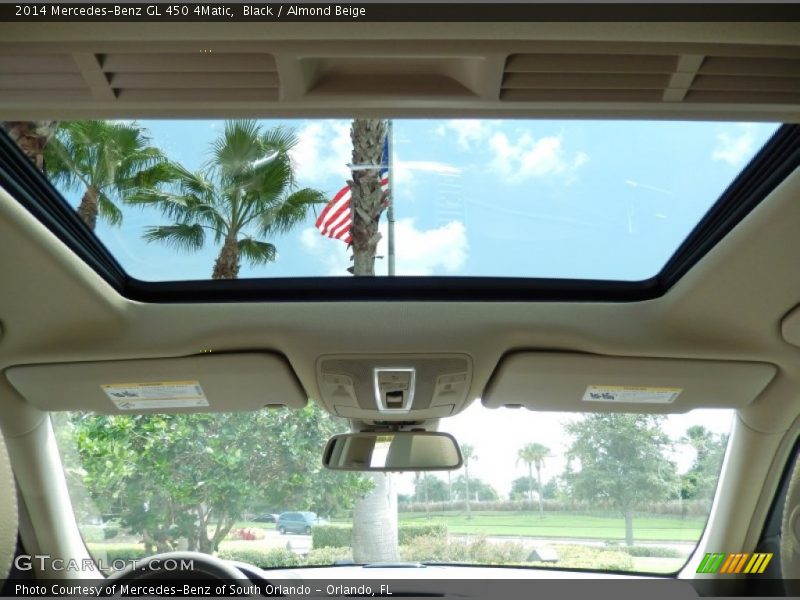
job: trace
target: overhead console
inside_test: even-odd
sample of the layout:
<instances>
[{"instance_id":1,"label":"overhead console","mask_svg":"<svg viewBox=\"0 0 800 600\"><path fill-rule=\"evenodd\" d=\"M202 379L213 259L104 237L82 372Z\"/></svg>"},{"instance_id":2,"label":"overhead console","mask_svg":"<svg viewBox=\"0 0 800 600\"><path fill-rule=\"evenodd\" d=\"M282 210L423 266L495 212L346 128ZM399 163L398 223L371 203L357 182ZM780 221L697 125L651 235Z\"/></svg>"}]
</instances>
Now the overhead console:
<instances>
[{"instance_id":1,"label":"overhead console","mask_svg":"<svg viewBox=\"0 0 800 600\"><path fill-rule=\"evenodd\" d=\"M352 355L320 357L317 362L317 376L322 402L331 413L337 416L365 421L418 421L442 418L455 414L465 407L472 379L472 362L469 356L460 354L431 354L427 355Z\"/></svg>"},{"instance_id":2,"label":"overhead console","mask_svg":"<svg viewBox=\"0 0 800 600\"><path fill-rule=\"evenodd\" d=\"M483 404L489 408L508 407L525 407L531 410L588 412L599 411L662 413L681 413L697 408L740 408L753 402L773 378L777 370L773 364L755 362L646 358L611 357L576 353L526 352L508 353L499 363L482 397Z\"/></svg>"},{"instance_id":3,"label":"overhead console","mask_svg":"<svg viewBox=\"0 0 800 600\"><path fill-rule=\"evenodd\" d=\"M5 369L6 378L30 404L47 411L89 411L107 414L128 414L170 412L193 412L257 410L267 406L305 407L307 396L286 359L282 355L262 352L193 355L185 357L25 365Z\"/></svg>"}]
</instances>

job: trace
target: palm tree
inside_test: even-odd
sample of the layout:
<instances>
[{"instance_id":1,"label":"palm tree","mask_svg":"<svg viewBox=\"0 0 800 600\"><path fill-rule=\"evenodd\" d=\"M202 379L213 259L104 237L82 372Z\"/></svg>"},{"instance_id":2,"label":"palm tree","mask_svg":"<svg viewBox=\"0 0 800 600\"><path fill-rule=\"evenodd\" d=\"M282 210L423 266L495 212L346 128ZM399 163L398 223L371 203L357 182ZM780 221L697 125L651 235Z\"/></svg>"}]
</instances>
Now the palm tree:
<instances>
[{"instance_id":1,"label":"palm tree","mask_svg":"<svg viewBox=\"0 0 800 600\"><path fill-rule=\"evenodd\" d=\"M46 172L44 149L54 136L57 126L56 121L3 121L1 124L9 136L34 163L40 171Z\"/></svg>"},{"instance_id":2,"label":"palm tree","mask_svg":"<svg viewBox=\"0 0 800 600\"><path fill-rule=\"evenodd\" d=\"M326 199L322 192L310 188L296 189L290 152L297 143L295 132L279 127L263 132L254 120L226 121L224 132L212 143L210 159L201 172L193 173L178 165L171 165L175 190L145 190L131 199L133 203L157 206L174 223L147 228L144 238L150 242L161 242L178 249L193 252L203 248L208 233L221 248L212 270L212 279L237 279L242 259L253 265L266 264L275 260L277 248L263 238L284 233L305 219L313 205L326 203Z\"/></svg>"},{"instance_id":3,"label":"palm tree","mask_svg":"<svg viewBox=\"0 0 800 600\"><path fill-rule=\"evenodd\" d=\"M348 182L351 192L351 244L353 251L353 266L348 270L356 276L375 276L374 264L377 245L381 237L377 227L380 215L385 208L386 195L381 188L380 165L386 132L386 122L378 119L354 119L351 126L352 154L352 180ZM397 560L397 530L396 491L391 484L391 473L372 475L373 480L378 479L374 489L353 506L353 558L359 563L359 557L369 557L373 560ZM374 526L374 513L378 514L382 522L380 526ZM375 168L363 168L364 165L375 165ZM418 499L415 487L415 501Z\"/></svg>"},{"instance_id":4,"label":"palm tree","mask_svg":"<svg viewBox=\"0 0 800 600\"><path fill-rule=\"evenodd\" d=\"M452 484L451 471L447 471L448 487L448 502L452 503L453 499L452 488Z\"/></svg>"},{"instance_id":5,"label":"palm tree","mask_svg":"<svg viewBox=\"0 0 800 600\"><path fill-rule=\"evenodd\" d=\"M532 483L533 479L532 472L532 467L536 467L537 477L538 491L539 509L540 517L543 518L543 507L541 470L544 463L544 459L549 455L550 449L543 445L538 443L530 443L519 449L517 464L521 461L527 465L529 474L528 481L529 502L533 502L533 494Z\"/></svg>"},{"instance_id":6,"label":"palm tree","mask_svg":"<svg viewBox=\"0 0 800 600\"><path fill-rule=\"evenodd\" d=\"M98 216L115 225L121 224L123 214L117 202L127 202L142 186L153 189L170 179L167 160L162 152L151 145L151 141L145 129L137 124L111 121L84 120L61 123L54 137L45 150L45 159L50 179L66 189L81 190L83 194L78 209L78 215L92 231L96 228Z\"/></svg>"},{"instance_id":7,"label":"palm tree","mask_svg":"<svg viewBox=\"0 0 800 600\"><path fill-rule=\"evenodd\" d=\"M381 236L378 229L380 216L387 206L387 196L381 187L380 166L387 128L386 121L378 119L354 119L351 128L351 137L353 146L352 159L353 163L352 180L348 181L351 191L351 243L353 251L353 262L352 273L357 276L371 276L375 274L374 266L377 247ZM365 165L375 165L375 168L364 168Z\"/></svg>"},{"instance_id":8,"label":"palm tree","mask_svg":"<svg viewBox=\"0 0 800 600\"><path fill-rule=\"evenodd\" d=\"M471 519L470 490L469 468L469 464L471 460L473 461L478 459L478 456L476 455L474 446L468 444L464 444L460 446L463 459L464 472L465 476L465 491L467 515L467 519Z\"/></svg>"}]
</instances>

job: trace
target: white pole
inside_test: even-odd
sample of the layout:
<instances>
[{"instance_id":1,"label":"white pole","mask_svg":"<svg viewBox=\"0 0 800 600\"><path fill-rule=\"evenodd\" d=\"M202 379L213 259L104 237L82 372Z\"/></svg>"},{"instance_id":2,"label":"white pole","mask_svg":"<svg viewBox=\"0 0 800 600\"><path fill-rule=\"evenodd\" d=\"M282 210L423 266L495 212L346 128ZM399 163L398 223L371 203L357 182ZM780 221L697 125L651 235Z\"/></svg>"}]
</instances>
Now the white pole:
<instances>
[{"instance_id":1,"label":"white pole","mask_svg":"<svg viewBox=\"0 0 800 600\"><path fill-rule=\"evenodd\" d=\"M393 169L393 121L389 119L387 129L387 140L388 150L387 154L389 205L387 210L388 232L388 276L395 276L395 244L394 233L395 225L393 184L395 179Z\"/></svg>"}]
</instances>

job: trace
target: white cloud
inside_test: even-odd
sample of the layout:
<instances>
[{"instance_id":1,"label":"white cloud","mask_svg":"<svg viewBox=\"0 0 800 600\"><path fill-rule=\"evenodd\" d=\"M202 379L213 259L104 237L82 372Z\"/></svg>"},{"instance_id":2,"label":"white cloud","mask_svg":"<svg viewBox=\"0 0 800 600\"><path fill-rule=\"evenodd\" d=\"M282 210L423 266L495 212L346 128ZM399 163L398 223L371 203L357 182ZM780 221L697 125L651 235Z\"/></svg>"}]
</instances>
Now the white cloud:
<instances>
[{"instance_id":1,"label":"white cloud","mask_svg":"<svg viewBox=\"0 0 800 600\"><path fill-rule=\"evenodd\" d=\"M534 139L529 133L523 133L512 141L507 133L499 130L502 120L457 119L447 121L436 128L435 134L443 136L450 132L455 133L457 146L463 150L473 150L480 144L493 155L488 167L494 172L501 174L509 181L517 182L530 177L542 177L554 175L565 175L570 181L578 169L589 161L589 155L585 152L580 151L569 157L564 149L561 134Z\"/></svg>"},{"instance_id":2,"label":"white cloud","mask_svg":"<svg viewBox=\"0 0 800 600\"><path fill-rule=\"evenodd\" d=\"M512 142L505 133L497 132L489 140L489 147L494 156L490 165L493 171L502 175L512 182L518 182L530 177L544 177L552 175L571 174L589 160L588 154L579 151L570 159L563 148L561 136L550 136L537 139L525 133Z\"/></svg>"},{"instance_id":3,"label":"white cloud","mask_svg":"<svg viewBox=\"0 0 800 600\"><path fill-rule=\"evenodd\" d=\"M412 218L396 220L395 227L396 268L398 275L420 275L451 274L456 272L465 264L468 251L468 243L464 224L459 221L453 221L436 229L424 230L417 229ZM387 223L382 221L380 229L382 238L378 246L378 255L387 256Z\"/></svg>"},{"instance_id":4,"label":"white cloud","mask_svg":"<svg viewBox=\"0 0 800 600\"><path fill-rule=\"evenodd\" d=\"M755 127L753 124L741 124L739 133L724 132L717 134L717 142L712 151L712 161L723 161L735 166L741 163L753 153L753 148L755 141L754 133Z\"/></svg>"},{"instance_id":5,"label":"white cloud","mask_svg":"<svg viewBox=\"0 0 800 600\"><path fill-rule=\"evenodd\" d=\"M572 163L572 168L573 170L578 168L589 161L589 156L584 152L578 152L575 156Z\"/></svg>"},{"instance_id":6,"label":"white cloud","mask_svg":"<svg viewBox=\"0 0 800 600\"><path fill-rule=\"evenodd\" d=\"M298 144L291 153L296 166L296 176L302 185L316 185L334 174L340 177L343 183L351 177L351 172L347 165L351 162L352 146L350 135L350 121L319 121L306 124L297 132ZM394 166L397 183L408 187L413 181L414 171L435 173L453 176L460 174L461 170L453 165L437 161L412 160L407 161L395 155Z\"/></svg>"},{"instance_id":7,"label":"white cloud","mask_svg":"<svg viewBox=\"0 0 800 600\"><path fill-rule=\"evenodd\" d=\"M396 174L396 181L399 185L410 184L413 180L413 171L425 172L434 173L446 176L457 176L461 174L461 169L453 165L437 161L407 161L398 159L392 164Z\"/></svg>"},{"instance_id":8,"label":"white cloud","mask_svg":"<svg viewBox=\"0 0 800 600\"><path fill-rule=\"evenodd\" d=\"M300 238L301 244L305 250L322 264L325 275L338 276L348 276L347 268L351 265L349 258L350 254L346 244L338 240L332 239L322 236L318 230L312 226L303 230Z\"/></svg>"},{"instance_id":9,"label":"white cloud","mask_svg":"<svg viewBox=\"0 0 800 600\"><path fill-rule=\"evenodd\" d=\"M470 150L473 144L483 141L491 134L493 122L476 119L456 119L447 121L436 129L437 135L444 136L449 131L455 132L457 138L457 142L460 148L464 150Z\"/></svg>"},{"instance_id":10,"label":"white cloud","mask_svg":"<svg viewBox=\"0 0 800 600\"><path fill-rule=\"evenodd\" d=\"M435 229L423 230L416 228L414 218L396 220L395 227L396 269L397 275L422 275L453 274L464 266L468 254L468 245L465 227L461 221L454 221ZM343 242L323 237L315 228L307 228L301 232L301 243L307 252L320 261L327 275L348 276L347 269L351 264L349 251ZM387 223L383 221L380 227L382 238L378 246L377 255L385 257L376 261L376 272L386 273L387 239Z\"/></svg>"},{"instance_id":11,"label":"white cloud","mask_svg":"<svg viewBox=\"0 0 800 600\"><path fill-rule=\"evenodd\" d=\"M313 121L300 128L297 133L298 142L291 154L296 166L295 173L301 185L314 185L325 180L333 174L341 176L343 182L350 177L350 172L346 164L351 163L352 151L350 132L350 123L346 121Z\"/></svg>"}]
</instances>

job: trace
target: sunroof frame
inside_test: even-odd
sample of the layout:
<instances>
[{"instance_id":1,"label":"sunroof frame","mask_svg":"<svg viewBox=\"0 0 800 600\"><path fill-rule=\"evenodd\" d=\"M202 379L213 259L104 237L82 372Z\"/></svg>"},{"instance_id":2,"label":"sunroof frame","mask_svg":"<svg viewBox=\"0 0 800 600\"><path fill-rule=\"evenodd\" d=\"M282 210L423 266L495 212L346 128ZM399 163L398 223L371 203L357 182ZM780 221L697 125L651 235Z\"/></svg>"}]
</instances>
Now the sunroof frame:
<instances>
[{"instance_id":1,"label":"sunroof frame","mask_svg":"<svg viewBox=\"0 0 800 600\"><path fill-rule=\"evenodd\" d=\"M205 280L146 282L129 276L114 257L85 225L56 189L4 132L0 129L0 184L55 235L91 267L121 295L131 300L154 303L397 301L456 302L632 302L648 300L662 296L800 164L800 124L785 124L778 129L759 152L730 184L657 274L641 281L507 277L458 277L446 276L253 278L232 280Z\"/></svg>"}]
</instances>

